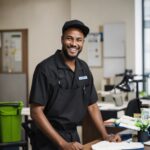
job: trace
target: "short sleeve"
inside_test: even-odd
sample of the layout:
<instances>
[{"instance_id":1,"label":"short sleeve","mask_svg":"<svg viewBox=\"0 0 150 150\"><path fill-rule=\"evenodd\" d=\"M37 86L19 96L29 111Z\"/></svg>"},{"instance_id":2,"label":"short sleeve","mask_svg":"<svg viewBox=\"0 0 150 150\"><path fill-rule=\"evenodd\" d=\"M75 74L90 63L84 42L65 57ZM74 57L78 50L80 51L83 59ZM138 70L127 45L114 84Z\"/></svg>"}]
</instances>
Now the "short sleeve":
<instances>
[{"instance_id":1,"label":"short sleeve","mask_svg":"<svg viewBox=\"0 0 150 150\"><path fill-rule=\"evenodd\" d=\"M93 80L92 73L91 76L92 78L91 83L91 87L90 96L90 100L89 105L94 104L96 101L97 103L98 98L96 90L94 85Z\"/></svg>"},{"instance_id":2,"label":"short sleeve","mask_svg":"<svg viewBox=\"0 0 150 150\"><path fill-rule=\"evenodd\" d=\"M30 94L29 101L30 105L32 103L42 104L40 105L46 105L46 104L48 100L48 81L43 69L42 66L38 65L35 70L34 73L32 83Z\"/></svg>"},{"instance_id":3,"label":"short sleeve","mask_svg":"<svg viewBox=\"0 0 150 150\"><path fill-rule=\"evenodd\" d=\"M88 88L89 101L88 105L95 104L93 103L97 102L98 98L96 90L94 83L93 75L92 74L87 64L85 63L83 63L85 71L88 76L89 80L89 90Z\"/></svg>"}]
</instances>

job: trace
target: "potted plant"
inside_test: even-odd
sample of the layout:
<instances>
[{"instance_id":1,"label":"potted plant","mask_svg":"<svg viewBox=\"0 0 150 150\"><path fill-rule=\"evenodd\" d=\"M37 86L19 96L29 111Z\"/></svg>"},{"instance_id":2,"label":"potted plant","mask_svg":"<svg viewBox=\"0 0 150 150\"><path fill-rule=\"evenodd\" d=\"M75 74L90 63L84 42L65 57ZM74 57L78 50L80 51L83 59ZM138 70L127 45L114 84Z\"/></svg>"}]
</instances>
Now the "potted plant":
<instances>
[{"instance_id":1,"label":"potted plant","mask_svg":"<svg viewBox=\"0 0 150 150\"><path fill-rule=\"evenodd\" d=\"M135 124L135 126L139 127L140 129L140 131L138 131L138 141L140 142L144 142L149 140L150 138L150 119L141 119L141 118L137 120Z\"/></svg>"}]
</instances>

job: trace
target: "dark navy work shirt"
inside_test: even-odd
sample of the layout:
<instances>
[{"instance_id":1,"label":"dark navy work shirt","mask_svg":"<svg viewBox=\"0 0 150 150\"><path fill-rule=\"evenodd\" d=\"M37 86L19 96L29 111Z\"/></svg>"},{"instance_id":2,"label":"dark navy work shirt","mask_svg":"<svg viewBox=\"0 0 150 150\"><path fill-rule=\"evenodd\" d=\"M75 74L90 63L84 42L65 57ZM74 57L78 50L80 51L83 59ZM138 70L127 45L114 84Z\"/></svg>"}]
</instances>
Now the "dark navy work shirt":
<instances>
[{"instance_id":1,"label":"dark navy work shirt","mask_svg":"<svg viewBox=\"0 0 150 150\"><path fill-rule=\"evenodd\" d=\"M53 110L53 104L55 104L55 99L59 98L58 97L59 89L62 88L65 90L70 89L74 90L81 87L81 89L88 87L88 91L85 91L85 93L87 96L86 98L83 96L82 98L80 95L79 99L83 100L86 99L85 105L86 110L87 106L92 104L96 102L98 98L97 95L93 82L93 78L88 66L85 62L78 58L76 60L76 65L74 73L64 62L63 58L61 54L61 50L57 50L55 54L49 57L37 65L37 66L34 73L32 85L30 95L30 104L35 103L45 106L45 110L44 111L49 120L51 120L51 118L58 117L61 121L61 118L69 121L70 117L74 117L74 115L68 117L67 114L65 117L65 113L61 112L54 114L53 113L55 112L47 113L51 110ZM76 107L80 107L77 100L77 103L74 102L73 104L68 106L66 104L66 107L72 107L70 110L76 109ZM60 111L66 111L63 109L61 109L61 103L60 101L60 106L57 102ZM77 110L76 115L81 115L81 112ZM64 97L63 96L62 99L62 103L64 99ZM69 105L69 101L68 99L68 103ZM60 114L62 113L63 115Z\"/></svg>"}]
</instances>

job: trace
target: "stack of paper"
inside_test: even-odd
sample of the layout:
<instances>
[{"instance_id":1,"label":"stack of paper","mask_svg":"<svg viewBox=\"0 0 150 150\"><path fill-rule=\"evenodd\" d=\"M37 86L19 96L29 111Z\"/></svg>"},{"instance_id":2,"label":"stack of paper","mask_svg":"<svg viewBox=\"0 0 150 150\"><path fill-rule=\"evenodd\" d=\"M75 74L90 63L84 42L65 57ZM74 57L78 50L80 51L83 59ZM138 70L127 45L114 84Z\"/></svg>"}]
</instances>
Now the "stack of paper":
<instances>
[{"instance_id":1,"label":"stack of paper","mask_svg":"<svg viewBox=\"0 0 150 150\"><path fill-rule=\"evenodd\" d=\"M150 140L146 142L144 142L144 145L146 145L150 146Z\"/></svg>"},{"instance_id":2,"label":"stack of paper","mask_svg":"<svg viewBox=\"0 0 150 150\"><path fill-rule=\"evenodd\" d=\"M97 143L93 145L92 146L92 150L136 150L134 149L138 150L136 149L144 150L144 145L142 143L136 142L117 142L119 143L114 142L102 141Z\"/></svg>"},{"instance_id":3,"label":"stack of paper","mask_svg":"<svg viewBox=\"0 0 150 150\"><path fill-rule=\"evenodd\" d=\"M122 116L121 118L117 120L117 124L121 127L126 127L124 128L132 129L138 131L140 131L140 128L136 126L135 125L135 124L137 120L137 118L135 118L127 116Z\"/></svg>"}]
</instances>

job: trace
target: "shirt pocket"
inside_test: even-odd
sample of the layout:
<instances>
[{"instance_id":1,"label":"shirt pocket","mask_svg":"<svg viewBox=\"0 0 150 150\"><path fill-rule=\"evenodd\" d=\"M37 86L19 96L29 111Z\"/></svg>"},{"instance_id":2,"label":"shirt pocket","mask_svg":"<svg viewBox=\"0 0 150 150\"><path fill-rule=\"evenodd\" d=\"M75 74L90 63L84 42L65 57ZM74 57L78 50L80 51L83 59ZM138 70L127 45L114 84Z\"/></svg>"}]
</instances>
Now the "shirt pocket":
<instances>
[{"instance_id":1,"label":"shirt pocket","mask_svg":"<svg viewBox=\"0 0 150 150\"><path fill-rule=\"evenodd\" d=\"M90 103L91 91L91 85L89 84L85 85L83 87L83 101L85 105L88 105Z\"/></svg>"}]
</instances>

